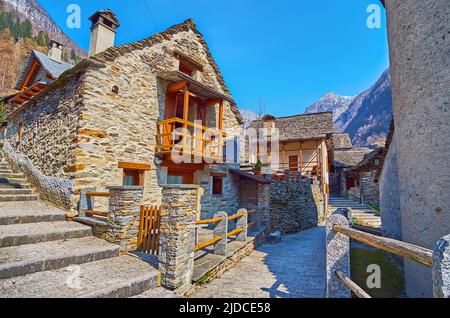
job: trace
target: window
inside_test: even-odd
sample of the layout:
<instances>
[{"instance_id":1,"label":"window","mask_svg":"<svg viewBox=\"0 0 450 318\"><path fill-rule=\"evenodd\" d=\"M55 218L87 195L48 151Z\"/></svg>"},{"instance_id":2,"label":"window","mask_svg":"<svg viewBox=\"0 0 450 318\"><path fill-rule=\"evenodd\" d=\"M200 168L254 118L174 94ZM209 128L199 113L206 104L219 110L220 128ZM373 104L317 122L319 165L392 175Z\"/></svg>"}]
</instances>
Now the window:
<instances>
[{"instance_id":1,"label":"window","mask_svg":"<svg viewBox=\"0 0 450 318\"><path fill-rule=\"evenodd\" d=\"M138 163L119 162L118 167L123 169L123 185L126 186L142 186L143 184L144 175L145 171L149 171L150 169L150 164Z\"/></svg>"},{"instance_id":2,"label":"window","mask_svg":"<svg viewBox=\"0 0 450 318\"><path fill-rule=\"evenodd\" d=\"M213 176L212 190L212 194L215 195L221 195L223 192L223 177Z\"/></svg>"},{"instance_id":3,"label":"window","mask_svg":"<svg viewBox=\"0 0 450 318\"><path fill-rule=\"evenodd\" d=\"M167 184L175 184L180 185L178 184L183 184L184 182L183 176L181 176L169 175L167 178Z\"/></svg>"},{"instance_id":4,"label":"window","mask_svg":"<svg viewBox=\"0 0 450 318\"><path fill-rule=\"evenodd\" d=\"M23 122L20 122L18 125L18 141L21 141L23 134L24 127Z\"/></svg>"},{"instance_id":5,"label":"window","mask_svg":"<svg viewBox=\"0 0 450 318\"><path fill-rule=\"evenodd\" d=\"M143 171L135 170L126 170L125 168L123 176L123 185L126 186L138 186L142 185L143 177Z\"/></svg>"},{"instance_id":6,"label":"window","mask_svg":"<svg viewBox=\"0 0 450 318\"><path fill-rule=\"evenodd\" d=\"M189 65L190 63L184 59L180 59L179 64L179 71L190 76L193 76L194 74L194 68Z\"/></svg>"}]
</instances>

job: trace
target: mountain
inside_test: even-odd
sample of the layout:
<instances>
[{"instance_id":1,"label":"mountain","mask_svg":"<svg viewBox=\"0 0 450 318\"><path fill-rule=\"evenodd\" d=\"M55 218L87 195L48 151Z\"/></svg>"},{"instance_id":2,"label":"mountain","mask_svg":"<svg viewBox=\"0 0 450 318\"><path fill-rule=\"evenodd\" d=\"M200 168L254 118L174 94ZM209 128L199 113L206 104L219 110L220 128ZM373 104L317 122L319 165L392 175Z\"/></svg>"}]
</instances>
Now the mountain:
<instances>
[{"instance_id":1,"label":"mountain","mask_svg":"<svg viewBox=\"0 0 450 318\"><path fill-rule=\"evenodd\" d=\"M47 54L47 46L48 40L53 39L65 45L63 56L64 60L73 64L79 61L81 58L86 56L86 52L74 43L56 24L39 3L35 0L0 0L0 94L4 95L12 93L17 79L27 57L31 50L37 50Z\"/></svg>"},{"instance_id":2,"label":"mountain","mask_svg":"<svg viewBox=\"0 0 450 318\"><path fill-rule=\"evenodd\" d=\"M47 34L49 38L57 41L65 45L69 49L74 51L78 56L86 56L86 52L82 49L69 38L47 13L43 7L35 0L0 0L4 5L4 10L12 13L21 20L29 20L33 27L33 32L35 36L41 31Z\"/></svg>"},{"instance_id":3,"label":"mountain","mask_svg":"<svg viewBox=\"0 0 450 318\"><path fill-rule=\"evenodd\" d=\"M328 93L325 95L316 102L307 108L305 112L308 113L313 113L322 112L333 111L333 117L335 121L341 114L347 110L351 102L353 101L354 97L348 96L339 96L334 93Z\"/></svg>"},{"instance_id":4,"label":"mountain","mask_svg":"<svg viewBox=\"0 0 450 318\"><path fill-rule=\"evenodd\" d=\"M386 137L393 114L392 105L391 78L387 69L376 82L375 84L355 97L351 98L343 96L337 96L334 94L327 94L318 101L306 109L306 113L321 111L334 111L334 128L336 132L345 132L349 134L355 146L364 147L374 147L384 145Z\"/></svg>"}]
</instances>

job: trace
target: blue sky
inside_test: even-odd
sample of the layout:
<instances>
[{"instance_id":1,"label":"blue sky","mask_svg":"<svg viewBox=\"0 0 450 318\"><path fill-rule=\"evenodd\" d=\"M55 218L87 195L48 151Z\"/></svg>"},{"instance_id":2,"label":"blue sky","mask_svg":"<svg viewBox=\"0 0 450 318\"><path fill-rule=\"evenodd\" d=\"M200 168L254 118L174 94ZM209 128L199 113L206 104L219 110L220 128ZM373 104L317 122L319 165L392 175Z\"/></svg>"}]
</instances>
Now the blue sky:
<instances>
[{"instance_id":1,"label":"blue sky","mask_svg":"<svg viewBox=\"0 0 450 318\"><path fill-rule=\"evenodd\" d=\"M264 103L266 112L278 116L302 113L305 108L329 91L342 95L354 95L371 86L389 65L384 10L381 29L370 29L365 25L369 14L365 11L369 4L379 4L378 0L258 0L70 0L37 0L57 23L78 45L87 50L89 43L89 32L90 22L86 19L98 9L110 8L116 12L121 23L116 39L116 45L136 41L163 30L188 18L193 18L206 40L239 107L257 111L260 100ZM66 7L72 3L80 4L82 19L81 29L69 29L66 25Z\"/></svg>"}]
</instances>

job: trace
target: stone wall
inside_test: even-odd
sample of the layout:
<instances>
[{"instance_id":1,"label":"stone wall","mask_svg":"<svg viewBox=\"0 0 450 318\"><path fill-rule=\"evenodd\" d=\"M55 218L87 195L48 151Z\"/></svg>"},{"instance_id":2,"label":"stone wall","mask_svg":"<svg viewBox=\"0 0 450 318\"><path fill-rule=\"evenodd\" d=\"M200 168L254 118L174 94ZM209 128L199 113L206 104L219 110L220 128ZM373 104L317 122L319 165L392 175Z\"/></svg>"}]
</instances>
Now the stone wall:
<instances>
[{"instance_id":1,"label":"stone wall","mask_svg":"<svg viewBox=\"0 0 450 318\"><path fill-rule=\"evenodd\" d=\"M74 195L72 190L73 188L72 180L46 176L39 171L34 165L32 161L22 154L16 153L7 140L5 140L3 150L8 161L16 171L20 171L24 174L31 185L37 192L40 198L51 203L56 206L70 210L73 205Z\"/></svg>"},{"instance_id":2,"label":"stone wall","mask_svg":"<svg viewBox=\"0 0 450 318\"><path fill-rule=\"evenodd\" d=\"M22 154L26 155L36 167L40 171L44 174L53 177L72 178L73 171L77 169L75 156L76 150L76 136L83 105L82 93L83 89L83 78L75 77L52 90L50 94L40 94L31 101L23 105L20 109L15 111L7 118L8 122L6 137L13 149ZM23 123L23 132L21 140L18 140L19 123Z\"/></svg>"},{"instance_id":3,"label":"stone wall","mask_svg":"<svg viewBox=\"0 0 450 318\"><path fill-rule=\"evenodd\" d=\"M435 242L440 238L450 233L450 170L448 164L450 153L450 110L449 106L450 94L450 69L449 65L450 47L450 6L447 0L421 0L395 1L386 1L388 34L391 70L399 184L399 190L402 219L402 237L404 241L428 248L432 248ZM405 261L406 294L410 297L432 297L431 273L428 268L409 261Z\"/></svg>"},{"instance_id":4,"label":"stone wall","mask_svg":"<svg viewBox=\"0 0 450 318\"><path fill-rule=\"evenodd\" d=\"M318 209L314 201L311 186L302 182L298 183L282 181L273 181L270 185L270 223L271 231L279 231L284 234L293 233L311 228L317 226L319 221Z\"/></svg>"},{"instance_id":5,"label":"stone wall","mask_svg":"<svg viewBox=\"0 0 450 318\"><path fill-rule=\"evenodd\" d=\"M348 198L355 202L361 203L361 192L360 187L354 187L347 190L348 196Z\"/></svg>"},{"instance_id":6,"label":"stone wall","mask_svg":"<svg viewBox=\"0 0 450 318\"><path fill-rule=\"evenodd\" d=\"M195 183L200 185L202 189L200 198L201 206L201 212L200 219L208 219L213 217L216 212L223 211L230 215L235 214L238 209L241 208L239 190L240 192L240 183L239 176L229 173L229 165L222 164L224 165L218 165L206 166L205 170L197 172L195 176L196 181ZM222 173L224 174L223 181L223 192L219 195L212 194L212 179L211 172Z\"/></svg>"},{"instance_id":7,"label":"stone wall","mask_svg":"<svg viewBox=\"0 0 450 318\"><path fill-rule=\"evenodd\" d=\"M47 92L43 92L33 101L26 104L9 119L11 123L8 132L10 141L15 142L19 122L24 121L24 131L21 143L11 145L19 151L27 154L34 164L44 173L48 175L73 179L75 202L81 189L89 187L101 191L112 185L123 185L123 171L117 167L119 162L145 163L151 166L150 171L144 172L144 204L158 205L161 203L160 170L154 163L156 140L156 121L164 117L165 95L168 83L157 76L162 72L178 70L179 61L175 56L174 51L180 51L203 64L203 71L197 74L196 79L221 93L228 94L216 65L212 65L210 54L200 34L193 31L190 22L181 25L156 40L107 50L86 64L94 67L80 68L78 75L66 79ZM224 106L223 129L238 129L240 125L233 106L225 100ZM208 119L217 122L218 105L213 112L209 112ZM118 87L118 92L113 92L113 87Z\"/></svg>"},{"instance_id":8,"label":"stone wall","mask_svg":"<svg viewBox=\"0 0 450 318\"><path fill-rule=\"evenodd\" d=\"M368 172L361 172L360 175L361 202L361 203L379 206L380 203L379 198L379 184L374 181L374 171Z\"/></svg>"},{"instance_id":9,"label":"stone wall","mask_svg":"<svg viewBox=\"0 0 450 318\"><path fill-rule=\"evenodd\" d=\"M396 156L396 148L395 133L384 161L383 168L379 182L380 186L380 204L383 235L387 237L399 240L402 240L402 235L401 216L399 194L399 183Z\"/></svg>"}]
</instances>

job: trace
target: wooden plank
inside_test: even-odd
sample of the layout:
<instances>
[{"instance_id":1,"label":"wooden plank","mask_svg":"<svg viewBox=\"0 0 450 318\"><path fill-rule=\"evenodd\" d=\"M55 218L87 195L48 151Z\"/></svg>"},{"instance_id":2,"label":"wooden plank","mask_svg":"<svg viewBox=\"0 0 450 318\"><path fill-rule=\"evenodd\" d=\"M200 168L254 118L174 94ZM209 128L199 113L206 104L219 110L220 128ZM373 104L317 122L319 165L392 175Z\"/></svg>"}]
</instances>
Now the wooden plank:
<instances>
[{"instance_id":1,"label":"wooden plank","mask_svg":"<svg viewBox=\"0 0 450 318\"><path fill-rule=\"evenodd\" d=\"M355 240L377 248L396 255L408 258L426 266L432 267L432 251L428 249L404 242L371 234L360 231L350 228L346 228L335 225L332 228L337 232L346 235Z\"/></svg>"},{"instance_id":2,"label":"wooden plank","mask_svg":"<svg viewBox=\"0 0 450 318\"><path fill-rule=\"evenodd\" d=\"M168 86L167 92L170 93L177 93L186 89L187 87L187 82L185 81L182 81L175 83Z\"/></svg>"},{"instance_id":3,"label":"wooden plank","mask_svg":"<svg viewBox=\"0 0 450 318\"><path fill-rule=\"evenodd\" d=\"M108 197L110 196L109 192L86 192L86 196L93 197Z\"/></svg>"},{"instance_id":4,"label":"wooden plank","mask_svg":"<svg viewBox=\"0 0 450 318\"><path fill-rule=\"evenodd\" d=\"M212 218L214 219L198 220L197 219L196 224L199 225L203 225L215 223L222 221L222 218Z\"/></svg>"},{"instance_id":5,"label":"wooden plank","mask_svg":"<svg viewBox=\"0 0 450 318\"><path fill-rule=\"evenodd\" d=\"M343 283L359 298L372 298L371 296L367 294L364 290L351 280L350 278L346 277L342 271L336 271L336 274Z\"/></svg>"},{"instance_id":6,"label":"wooden plank","mask_svg":"<svg viewBox=\"0 0 450 318\"><path fill-rule=\"evenodd\" d=\"M256 226L256 222L250 222L249 224L248 222L247 228L250 228L254 226L255 224Z\"/></svg>"},{"instance_id":7,"label":"wooden plank","mask_svg":"<svg viewBox=\"0 0 450 318\"><path fill-rule=\"evenodd\" d=\"M232 216L228 217L229 222L231 220L233 220L239 218L245 215L243 214L245 213L239 213L237 214L236 214Z\"/></svg>"},{"instance_id":8,"label":"wooden plank","mask_svg":"<svg viewBox=\"0 0 450 318\"><path fill-rule=\"evenodd\" d=\"M227 234L227 237L230 237L235 235L244 231L244 228L241 227L241 228L236 229L232 231Z\"/></svg>"},{"instance_id":9,"label":"wooden plank","mask_svg":"<svg viewBox=\"0 0 450 318\"><path fill-rule=\"evenodd\" d=\"M223 100L220 100L219 105L219 121L218 126L219 130L222 130L223 128Z\"/></svg>"},{"instance_id":10,"label":"wooden plank","mask_svg":"<svg viewBox=\"0 0 450 318\"><path fill-rule=\"evenodd\" d=\"M151 164L145 163L139 163L123 162L119 162L118 164L118 168L134 170L138 170L149 171L151 168Z\"/></svg>"},{"instance_id":11,"label":"wooden plank","mask_svg":"<svg viewBox=\"0 0 450 318\"><path fill-rule=\"evenodd\" d=\"M212 245L220 241L223 238L220 236L218 236L214 238L213 239L195 246L194 250L195 252L202 249Z\"/></svg>"},{"instance_id":12,"label":"wooden plank","mask_svg":"<svg viewBox=\"0 0 450 318\"><path fill-rule=\"evenodd\" d=\"M248 210L247 213L249 214L253 214L257 212L257 210L255 209L253 210Z\"/></svg>"},{"instance_id":13,"label":"wooden plank","mask_svg":"<svg viewBox=\"0 0 450 318\"><path fill-rule=\"evenodd\" d=\"M160 230L161 212L161 207L158 207L156 216L157 218L157 223L155 237L156 242L154 252L155 255L159 255L159 240Z\"/></svg>"},{"instance_id":14,"label":"wooden plank","mask_svg":"<svg viewBox=\"0 0 450 318\"><path fill-rule=\"evenodd\" d=\"M97 216L106 217L108 216L108 212L99 211L91 210L84 210L85 213L88 214Z\"/></svg>"}]
</instances>

